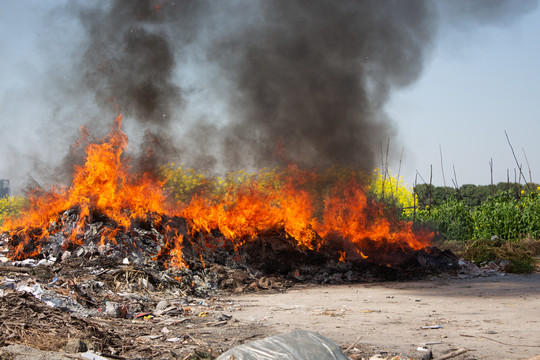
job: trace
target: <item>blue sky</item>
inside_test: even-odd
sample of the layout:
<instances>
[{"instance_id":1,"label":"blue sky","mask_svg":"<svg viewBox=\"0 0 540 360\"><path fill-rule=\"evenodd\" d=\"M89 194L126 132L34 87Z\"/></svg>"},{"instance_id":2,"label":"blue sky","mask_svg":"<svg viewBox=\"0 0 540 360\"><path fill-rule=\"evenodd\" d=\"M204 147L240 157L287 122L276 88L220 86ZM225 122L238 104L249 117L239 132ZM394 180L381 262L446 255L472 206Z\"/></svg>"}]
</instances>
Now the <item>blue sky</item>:
<instances>
[{"instance_id":1,"label":"blue sky","mask_svg":"<svg viewBox=\"0 0 540 360\"><path fill-rule=\"evenodd\" d=\"M506 181L508 168L512 182L517 166L504 132L507 132L519 162L523 165L523 171L529 181L529 172L524 155L524 151L530 164L533 181L540 182L540 108L539 104L540 90L540 8L508 26L486 26L465 32L452 31L440 39L419 81L409 88L396 92L387 109L398 126L399 140L404 141L404 159L401 172L409 184L414 183L417 170L428 183L432 164L433 167L433 182L443 185L440 151L442 154L446 184L451 187L455 168L458 184L489 184L491 180L489 161L493 158L493 176L495 182ZM399 168L399 164L393 164L394 172Z\"/></svg>"},{"instance_id":2,"label":"blue sky","mask_svg":"<svg viewBox=\"0 0 540 360\"><path fill-rule=\"evenodd\" d=\"M540 183L540 109L538 102L540 91L540 8L509 24L489 25L461 31L455 29L441 32L420 79L410 87L395 92L385 109L395 124L396 136L390 140L393 151L398 154L404 147L401 174L408 184L413 184L417 173L429 182L430 166L433 166L433 183L443 185L440 150L442 154L446 184L451 186L455 168L458 184L488 184L490 180L489 160L493 159L494 182L505 181L508 169L512 181L517 167L504 133L508 134L528 180L529 172L524 156L525 152L530 164L533 180ZM77 49L77 33L82 31L76 22L70 23L55 21L55 15L50 10L66 1L49 1L27 0L4 2L0 12L0 120L0 178L10 178L14 189L22 187L28 176L39 177L39 173L47 167L50 158L61 158L72 140L67 134L75 133L77 128L85 122L82 117L67 121L61 116L56 124L45 123L41 119L51 119L65 107L79 106L84 113L85 100L78 104L62 104L48 90L52 71L56 80L68 88L71 79L62 79L62 68L70 65L69 54ZM395 160L390 164L394 174L398 172L399 162Z\"/></svg>"}]
</instances>

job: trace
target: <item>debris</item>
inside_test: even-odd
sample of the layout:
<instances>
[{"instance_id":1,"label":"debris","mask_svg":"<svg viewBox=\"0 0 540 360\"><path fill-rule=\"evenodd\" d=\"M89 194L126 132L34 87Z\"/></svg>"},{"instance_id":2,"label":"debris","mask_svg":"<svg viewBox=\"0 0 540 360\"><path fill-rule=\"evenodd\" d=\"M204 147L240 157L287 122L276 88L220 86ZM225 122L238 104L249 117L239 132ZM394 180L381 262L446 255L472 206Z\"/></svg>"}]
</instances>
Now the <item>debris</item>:
<instances>
[{"instance_id":1,"label":"debris","mask_svg":"<svg viewBox=\"0 0 540 360\"><path fill-rule=\"evenodd\" d=\"M218 321L227 321L231 319L232 317L232 315L225 314L221 314L216 316L215 315L215 320Z\"/></svg>"},{"instance_id":2,"label":"debris","mask_svg":"<svg viewBox=\"0 0 540 360\"><path fill-rule=\"evenodd\" d=\"M432 325L430 326L422 326L421 329L439 329L443 327L440 325Z\"/></svg>"},{"instance_id":3,"label":"debris","mask_svg":"<svg viewBox=\"0 0 540 360\"><path fill-rule=\"evenodd\" d=\"M461 268L459 273L461 278L470 277L476 277L481 275L482 271L472 262L467 261L463 259L458 260L458 264Z\"/></svg>"},{"instance_id":4,"label":"debris","mask_svg":"<svg viewBox=\"0 0 540 360\"><path fill-rule=\"evenodd\" d=\"M338 346L330 340L318 333L304 330L295 330L295 331L261 339L237 346L220 355L216 360L276 360L286 358L290 360L315 359L324 360L346 360L348 359Z\"/></svg>"},{"instance_id":5,"label":"debris","mask_svg":"<svg viewBox=\"0 0 540 360\"><path fill-rule=\"evenodd\" d=\"M83 353L87 351L88 351L88 346L86 342L79 338L73 338L69 340L68 341L64 348L64 351L68 353Z\"/></svg>"},{"instance_id":6,"label":"debris","mask_svg":"<svg viewBox=\"0 0 540 360\"><path fill-rule=\"evenodd\" d=\"M31 273L32 271L32 269L26 267L22 267L7 265L0 265L0 272L12 272L27 273Z\"/></svg>"},{"instance_id":7,"label":"debris","mask_svg":"<svg viewBox=\"0 0 540 360\"><path fill-rule=\"evenodd\" d=\"M456 350L442 356L436 358L433 360L444 360L459 356L460 355L465 353L469 350L462 348L457 350Z\"/></svg>"},{"instance_id":8,"label":"debris","mask_svg":"<svg viewBox=\"0 0 540 360\"><path fill-rule=\"evenodd\" d=\"M127 308L123 305L115 302L109 301L106 304L106 308L105 312L109 317L118 318L125 318L127 314Z\"/></svg>"},{"instance_id":9,"label":"debris","mask_svg":"<svg viewBox=\"0 0 540 360\"><path fill-rule=\"evenodd\" d=\"M343 351L345 353L343 354L348 354L360 341L362 337L360 335L352 344Z\"/></svg>"},{"instance_id":10,"label":"debris","mask_svg":"<svg viewBox=\"0 0 540 360\"><path fill-rule=\"evenodd\" d=\"M104 357L101 356L92 352L86 352L79 355L84 359L93 360L109 360L108 358Z\"/></svg>"}]
</instances>

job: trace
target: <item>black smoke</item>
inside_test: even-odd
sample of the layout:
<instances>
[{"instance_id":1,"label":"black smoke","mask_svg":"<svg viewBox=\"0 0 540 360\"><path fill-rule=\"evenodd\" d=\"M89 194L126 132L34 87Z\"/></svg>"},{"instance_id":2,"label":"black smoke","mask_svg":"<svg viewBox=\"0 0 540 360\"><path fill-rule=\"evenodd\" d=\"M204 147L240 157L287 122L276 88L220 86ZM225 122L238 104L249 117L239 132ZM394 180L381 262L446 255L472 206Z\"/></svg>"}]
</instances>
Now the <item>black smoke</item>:
<instances>
[{"instance_id":1,"label":"black smoke","mask_svg":"<svg viewBox=\"0 0 540 360\"><path fill-rule=\"evenodd\" d=\"M364 169L374 168L382 144L396 135L395 125L385 114L384 107L394 90L408 86L419 78L437 38L441 20L447 15L453 22L471 25L511 20L535 7L535 2L493 0L439 2L415 0L234 0L227 1L192 0L114 0L75 9L88 35L75 72L92 92L99 107L122 113L130 121L135 121L140 132L145 134L142 148L148 153L148 145L154 145L144 167L150 168L161 162L184 160L194 166L210 167L219 166L231 169L273 166L283 161L292 161L308 167L325 167L338 164ZM216 102L221 103L221 112L207 113L204 109L216 106Z\"/></svg>"}]
</instances>

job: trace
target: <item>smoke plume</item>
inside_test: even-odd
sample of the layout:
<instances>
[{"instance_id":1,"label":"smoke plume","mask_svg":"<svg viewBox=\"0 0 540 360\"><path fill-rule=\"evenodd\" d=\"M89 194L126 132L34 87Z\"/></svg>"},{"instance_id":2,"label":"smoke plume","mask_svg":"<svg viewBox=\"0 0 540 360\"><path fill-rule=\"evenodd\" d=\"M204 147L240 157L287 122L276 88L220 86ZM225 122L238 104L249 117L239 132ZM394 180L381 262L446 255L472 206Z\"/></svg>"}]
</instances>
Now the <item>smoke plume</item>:
<instances>
[{"instance_id":1,"label":"smoke plume","mask_svg":"<svg viewBox=\"0 0 540 360\"><path fill-rule=\"evenodd\" d=\"M63 69L82 88L79 95L91 93L96 111L88 117L90 130L105 123L100 113L106 109L111 115L107 121L112 122L114 113L122 113L128 130L139 135L142 152L148 154L148 146L152 146L151 157L139 163L147 169L166 161L184 161L195 167L228 169L255 168L278 165L284 161L292 161L308 167L324 167L338 164L364 169L375 168L382 144L397 134L395 126L385 113L384 108L393 91L411 85L420 77L440 31L447 31L448 25L466 29L485 24L507 24L536 7L536 1L492 0L434 2L418 0L239 0L221 1L199 0L115 0L98 2L70 2L65 13L79 20L86 36L76 40L80 50L70 70ZM76 90L58 92L69 103Z\"/></svg>"}]
</instances>

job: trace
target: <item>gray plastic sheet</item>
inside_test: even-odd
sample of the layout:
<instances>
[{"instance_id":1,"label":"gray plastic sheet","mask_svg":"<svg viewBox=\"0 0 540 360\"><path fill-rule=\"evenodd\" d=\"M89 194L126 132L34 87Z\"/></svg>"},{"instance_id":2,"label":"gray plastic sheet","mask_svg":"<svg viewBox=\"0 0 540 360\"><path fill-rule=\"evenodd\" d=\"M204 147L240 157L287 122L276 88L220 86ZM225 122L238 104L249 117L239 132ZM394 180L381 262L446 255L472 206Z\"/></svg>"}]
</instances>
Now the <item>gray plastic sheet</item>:
<instances>
[{"instance_id":1,"label":"gray plastic sheet","mask_svg":"<svg viewBox=\"0 0 540 360\"><path fill-rule=\"evenodd\" d=\"M281 334L237 346L220 355L216 360L306 360L310 359L317 360L350 360L341 350L336 344L327 338L315 332L304 330L296 330L292 332Z\"/></svg>"}]
</instances>

